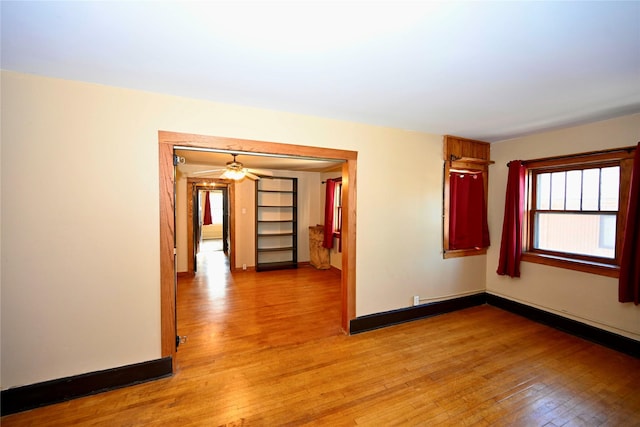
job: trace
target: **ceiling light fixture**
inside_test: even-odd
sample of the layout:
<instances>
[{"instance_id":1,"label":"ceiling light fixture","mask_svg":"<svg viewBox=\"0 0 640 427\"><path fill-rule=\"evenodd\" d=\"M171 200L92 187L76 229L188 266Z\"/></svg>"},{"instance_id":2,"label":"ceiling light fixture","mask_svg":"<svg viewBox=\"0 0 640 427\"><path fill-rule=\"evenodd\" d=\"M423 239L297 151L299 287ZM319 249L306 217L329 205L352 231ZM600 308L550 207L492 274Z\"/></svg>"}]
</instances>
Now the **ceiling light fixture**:
<instances>
[{"instance_id":1,"label":"ceiling light fixture","mask_svg":"<svg viewBox=\"0 0 640 427\"><path fill-rule=\"evenodd\" d=\"M233 158L233 161L227 162L225 169L214 169L194 172L194 175L221 171L220 178L238 181L242 180L246 177L255 180L260 180L260 175L269 176L273 176L273 173L269 171L256 170L245 168L242 163L237 161L236 158L237 154L232 154Z\"/></svg>"},{"instance_id":2,"label":"ceiling light fixture","mask_svg":"<svg viewBox=\"0 0 640 427\"><path fill-rule=\"evenodd\" d=\"M246 175L244 170L241 170L228 168L225 171L221 176L221 177L229 179L238 181L243 179Z\"/></svg>"},{"instance_id":3,"label":"ceiling light fixture","mask_svg":"<svg viewBox=\"0 0 640 427\"><path fill-rule=\"evenodd\" d=\"M237 154L232 154L233 158L233 161L227 162L225 170L221 176L225 178L237 181L241 180L245 177L247 172L242 163L236 161Z\"/></svg>"}]
</instances>

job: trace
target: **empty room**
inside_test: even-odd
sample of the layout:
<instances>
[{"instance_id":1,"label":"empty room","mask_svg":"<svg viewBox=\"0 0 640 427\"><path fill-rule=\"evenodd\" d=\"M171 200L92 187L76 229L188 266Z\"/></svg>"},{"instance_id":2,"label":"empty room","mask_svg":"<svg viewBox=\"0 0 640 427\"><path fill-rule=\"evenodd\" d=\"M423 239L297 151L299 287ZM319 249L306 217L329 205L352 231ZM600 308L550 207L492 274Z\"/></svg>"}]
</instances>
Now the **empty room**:
<instances>
[{"instance_id":1,"label":"empty room","mask_svg":"<svg viewBox=\"0 0 640 427\"><path fill-rule=\"evenodd\" d=\"M2 425L160 425L273 426L502 425L507 426L640 425L640 153L640 2L174 2L2 2L1 11L1 177L0 388Z\"/></svg>"}]
</instances>

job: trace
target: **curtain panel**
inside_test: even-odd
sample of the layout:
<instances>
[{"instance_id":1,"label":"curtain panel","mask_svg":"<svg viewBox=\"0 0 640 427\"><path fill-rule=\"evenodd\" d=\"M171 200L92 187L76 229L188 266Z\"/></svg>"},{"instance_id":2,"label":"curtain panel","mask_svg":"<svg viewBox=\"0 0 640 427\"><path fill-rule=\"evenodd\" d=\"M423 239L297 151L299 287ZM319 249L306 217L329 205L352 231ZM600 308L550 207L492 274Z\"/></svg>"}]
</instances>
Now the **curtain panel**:
<instances>
[{"instance_id":1,"label":"curtain panel","mask_svg":"<svg viewBox=\"0 0 640 427\"><path fill-rule=\"evenodd\" d=\"M326 179L326 186L325 210L324 217L324 232L323 247L329 249L333 248L334 217L335 201L335 190L336 180L332 179Z\"/></svg>"},{"instance_id":2,"label":"curtain panel","mask_svg":"<svg viewBox=\"0 0 640 427\"><path fill-rule=\"evenodd\" d=\"M640 226L639 222L640 210L640 143L638 143L634 157L629 194L629 199L621 258L619 278L619 302L633 302L637 305L640 304Z\"/></svg>"},{"instance_id":3,"label":"curtain panel","mask_svg":"<svg viewBox=\"0 0 640 427\"><path fill-rule=\"evenodd\" d=\"M520 261L522 253L522 233L524 210L526 169L521 160L515 160L508 163L509 168L506 192L505 205L500 252L497 274L502 275L507 275L511 277L520 277Z\"/></svg>"},{"instance_id":4,"label":"curtain panel","mask_svg":"<svg viewBox=\"0 0 640 427\"><path fill-rule=\"evenodd\" d=\"M490 244L485 205L484 185L482 173L450 172L450 178L449 249L487 248Z\"/></svg>"},{"instance_id":5,"label":"curtain panel","mask_svg":"<svg viewBox=\"0 0 640 427\"><path fill-rule=\"evenodd\" d=\"M212 219L210 202L210 198L209 191L205 191L205 201L204 206L203 221L203 225L211 225L212 223Z\"/></svg>"}]
</instances>

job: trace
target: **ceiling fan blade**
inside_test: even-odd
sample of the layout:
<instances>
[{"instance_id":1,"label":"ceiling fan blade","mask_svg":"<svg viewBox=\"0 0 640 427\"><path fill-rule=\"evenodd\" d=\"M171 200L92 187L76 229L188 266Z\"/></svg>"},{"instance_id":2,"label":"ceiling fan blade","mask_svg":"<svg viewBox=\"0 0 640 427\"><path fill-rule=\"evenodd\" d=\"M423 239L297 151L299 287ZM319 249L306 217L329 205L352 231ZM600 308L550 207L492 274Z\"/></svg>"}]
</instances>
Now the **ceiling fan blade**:
<instances>
[{"instance_id":1,"label":"ceiling fan blade","mask_svg":"<svg viewBox=\"0 0 640 427\"><path fill-rule=\"evenodd\" d=\"M273 177L274 175L274 173L272 171L263 169L257 169L249 168L245 170L255 175L263 176L268 177Z\"/></svg>"},{"instance_id":2,"label":"ceiling fan blade","mask_svg":"<svg viewBox=\"0 0 640 427\"><path fill-rule=\"evenodd\" d=\"M248 171L245 171L245 176L253 180L260 180L260 177Z\"/></svg>"},{"instance_id":3,"label":"ceiling fan blade","mask_svg":"<svg viewBox=\"0 0 640 427\"><path fill-rule=\"evenodd\" d=\"M216 169L199 171L193 172L193 175L206 174L208 174L216 172L220 172L225 171L224 167L223 169Z\"/></svg>"},{"instance_id":4,"label":"ceiling fan blade","mask_svg":"<svg viewBox=\"0 0 640 427\"><path fill-rule=\"evenodd\" d=\"M273 172L268 170L244 168L242 163L236 160L236 154L232 154L233 160L227 163L226 167L224 168L205 170L193 172L192 175L209 175L215 173L217 173L220 177L228 179L233 179L237 180L242 178L236 177L234 179L233 175L242 174L253 180L259 180L261 176L270 177L274 176Z\"/></svg>"}]
</instances>

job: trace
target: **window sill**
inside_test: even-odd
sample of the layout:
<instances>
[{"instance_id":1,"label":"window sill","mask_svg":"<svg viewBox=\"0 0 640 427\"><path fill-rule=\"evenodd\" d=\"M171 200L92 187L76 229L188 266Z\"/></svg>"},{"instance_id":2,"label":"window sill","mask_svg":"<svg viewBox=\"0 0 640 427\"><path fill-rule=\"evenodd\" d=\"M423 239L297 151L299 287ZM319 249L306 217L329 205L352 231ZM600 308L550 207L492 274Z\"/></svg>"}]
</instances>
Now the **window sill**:
<instances>
[{"instance_id":1,"label":"window sill","mask_svg":"<svg viewBox=\"0 0 640 427\"><path fill-rule=\"evenodd\" d=\"M478 255L483 255L487 253L487 248L475 248L471 249L448 250L444 250L443 257L445 259Z\"/></svg>"},{"instance_id":2,"label":"window sill","mask_svg":"<svg viewBox=\"0 0 640 427\"><path fill-rule=\"evenodd\" d=\"M531 252L523 252L521 260L527 262L546 265L594 274L615 278L619 278L619 267L611 265L584 261L580 261L572 259Z\"/></svg>"}]
</instances>

